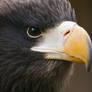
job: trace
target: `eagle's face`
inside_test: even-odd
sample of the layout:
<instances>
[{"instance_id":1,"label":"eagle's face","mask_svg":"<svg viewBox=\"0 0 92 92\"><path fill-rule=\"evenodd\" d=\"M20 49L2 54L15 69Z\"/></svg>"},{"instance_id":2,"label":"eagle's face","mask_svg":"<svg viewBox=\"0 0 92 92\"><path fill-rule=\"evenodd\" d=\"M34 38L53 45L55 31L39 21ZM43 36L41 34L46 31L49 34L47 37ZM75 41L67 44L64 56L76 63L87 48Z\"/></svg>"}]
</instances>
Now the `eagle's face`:
<instances>
[{"instance_id":1,"label":"eagle's face","mask_svg":"<svg viewBox=\"0 0 92 92\"><path fill-rule=\"evenodd\" d=\"M71 75L70 68L72 71L72 63L70 62L64 62L67 61L85 62L87 66L89 57L88 58L89 54L90 41L89 37L83 28L79 27L75 22L76 21L74 12L69 2L65 0L28 0L24 1L20 0L1 0L0 3L0 90L3 92L54 92L58 92L62 89L64 78L65 80L68 75ZM79 46L80 41L82 41L80 45Z\"/></svg>"}]
</instances>

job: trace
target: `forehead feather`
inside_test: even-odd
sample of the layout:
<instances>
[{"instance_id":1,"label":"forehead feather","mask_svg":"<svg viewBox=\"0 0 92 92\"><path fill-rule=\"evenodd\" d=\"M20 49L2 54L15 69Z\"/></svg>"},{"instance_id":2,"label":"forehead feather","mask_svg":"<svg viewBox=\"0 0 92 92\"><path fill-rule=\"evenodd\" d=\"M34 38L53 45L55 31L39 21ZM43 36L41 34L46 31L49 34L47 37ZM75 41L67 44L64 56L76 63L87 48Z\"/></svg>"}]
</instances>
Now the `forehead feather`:
<instances>
[{"instance_id":1,"label":"forehead feather","mask_svg":"<svg viewBox=\"0 0 92 92\"><path fill-rule=\"evenodd\" d=\"M35 23L41 24L39 25L45 24L42 26L46 25L47 26L52 25L50 26L55 26L55 25L60 23L65 20L71 21L75 21L75 14L73 9L72 9L70 4L68 0L1 0L0 3L0 14L3 15L9 19L13 21L15 20L20 22L21 21L23 23L31 25L31 24L36 25L38 25Z\"/></svg>"}]
</instances>

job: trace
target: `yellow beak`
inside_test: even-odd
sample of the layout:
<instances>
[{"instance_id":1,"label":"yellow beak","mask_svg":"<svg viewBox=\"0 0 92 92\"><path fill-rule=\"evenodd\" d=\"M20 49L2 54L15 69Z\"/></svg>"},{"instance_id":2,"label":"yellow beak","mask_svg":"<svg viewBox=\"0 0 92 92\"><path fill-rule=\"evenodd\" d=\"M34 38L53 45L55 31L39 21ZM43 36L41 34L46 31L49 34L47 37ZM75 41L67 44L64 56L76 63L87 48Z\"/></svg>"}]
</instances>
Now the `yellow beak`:
<instances>
[{"instance_id":1,"label":"yellow beak","mask_svg":"<svg viewBox=\"0 0 92 92\"><path fill-rule=\"evenodd\" d=\"M41 42L36 46L32 47L31 50L40 52L44 52L45 54L45 59L50 59L63 60L75 62L80 63L85 63L87 69L88 69L89 71L92 57L92 45L91 40L89 36L85 30L81 27L74 23L69 22L69 23L67 22L62 24L58 27L53 29L47 30L50 32L47 32L47 33L43 35L43 39L42 42ZM63 34L66 30L67 30L70 30L70 32L65 38Z\"/></svg>"},{"instance_id":2,"label":"yellow beak","mask_svg":"<svg viewBox=\"0 0 92 92\"><path fill-rule=\"evenodd\" d=\"M71 37L70 35L68 39L65 43L64 48L64 53L66 53L68 55L67 60L75 62L84 63L85 63L86 67L87 69L88 67L88 71L90 67L88 66L92 63L90 62L92 58L91 55L92 57L91 53L92 55L92 46L91 41L88 35L84 29L75 25L72 29L73 33L72 31Z\"/></svg>"}]
</instances>

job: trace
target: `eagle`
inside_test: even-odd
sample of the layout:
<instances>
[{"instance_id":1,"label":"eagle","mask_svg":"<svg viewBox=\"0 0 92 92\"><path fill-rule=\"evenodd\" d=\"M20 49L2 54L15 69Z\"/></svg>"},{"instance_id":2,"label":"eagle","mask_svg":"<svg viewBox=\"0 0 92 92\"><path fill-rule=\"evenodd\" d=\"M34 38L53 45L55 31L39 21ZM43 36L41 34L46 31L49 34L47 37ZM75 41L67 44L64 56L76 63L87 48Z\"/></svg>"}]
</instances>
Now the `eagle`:
<instances>
[{"instance_id":1,"label":"eagle","mask_svg":"<svg viewBox=\"0 0 92 92\"><path fill-rule=\"evenodd\" d=\"M70 3L69 0L0 0L0 92L62 92L64 88L64 87L70 79L73 71L74 69L74 63L84 63L88 71L90 68L92 57L92 45L91 40L86 30L82 27L77 24L77 22L74 9L72 8Z\"/></svg>"}]
</instances>

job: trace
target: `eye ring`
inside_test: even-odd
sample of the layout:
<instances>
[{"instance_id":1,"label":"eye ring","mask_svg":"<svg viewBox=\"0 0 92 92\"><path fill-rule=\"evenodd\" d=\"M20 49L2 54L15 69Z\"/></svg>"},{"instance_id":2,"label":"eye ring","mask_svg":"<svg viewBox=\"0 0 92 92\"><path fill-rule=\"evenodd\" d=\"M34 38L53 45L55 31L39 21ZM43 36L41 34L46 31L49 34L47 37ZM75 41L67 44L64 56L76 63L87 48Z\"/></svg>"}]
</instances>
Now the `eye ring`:
<instances>
[{"instance_id":1,"label":"eye ring","mask_svg":"<svg viewBox=\"0 0 92 92\"><path fill-rule=\"evenodd\" d=\"M33 38L37 38L41 36L42 34L40 30L39 29L39 28L32 27L28 27L27 29L27 33L28 37Z\"/></svg>"}]
</instances>

